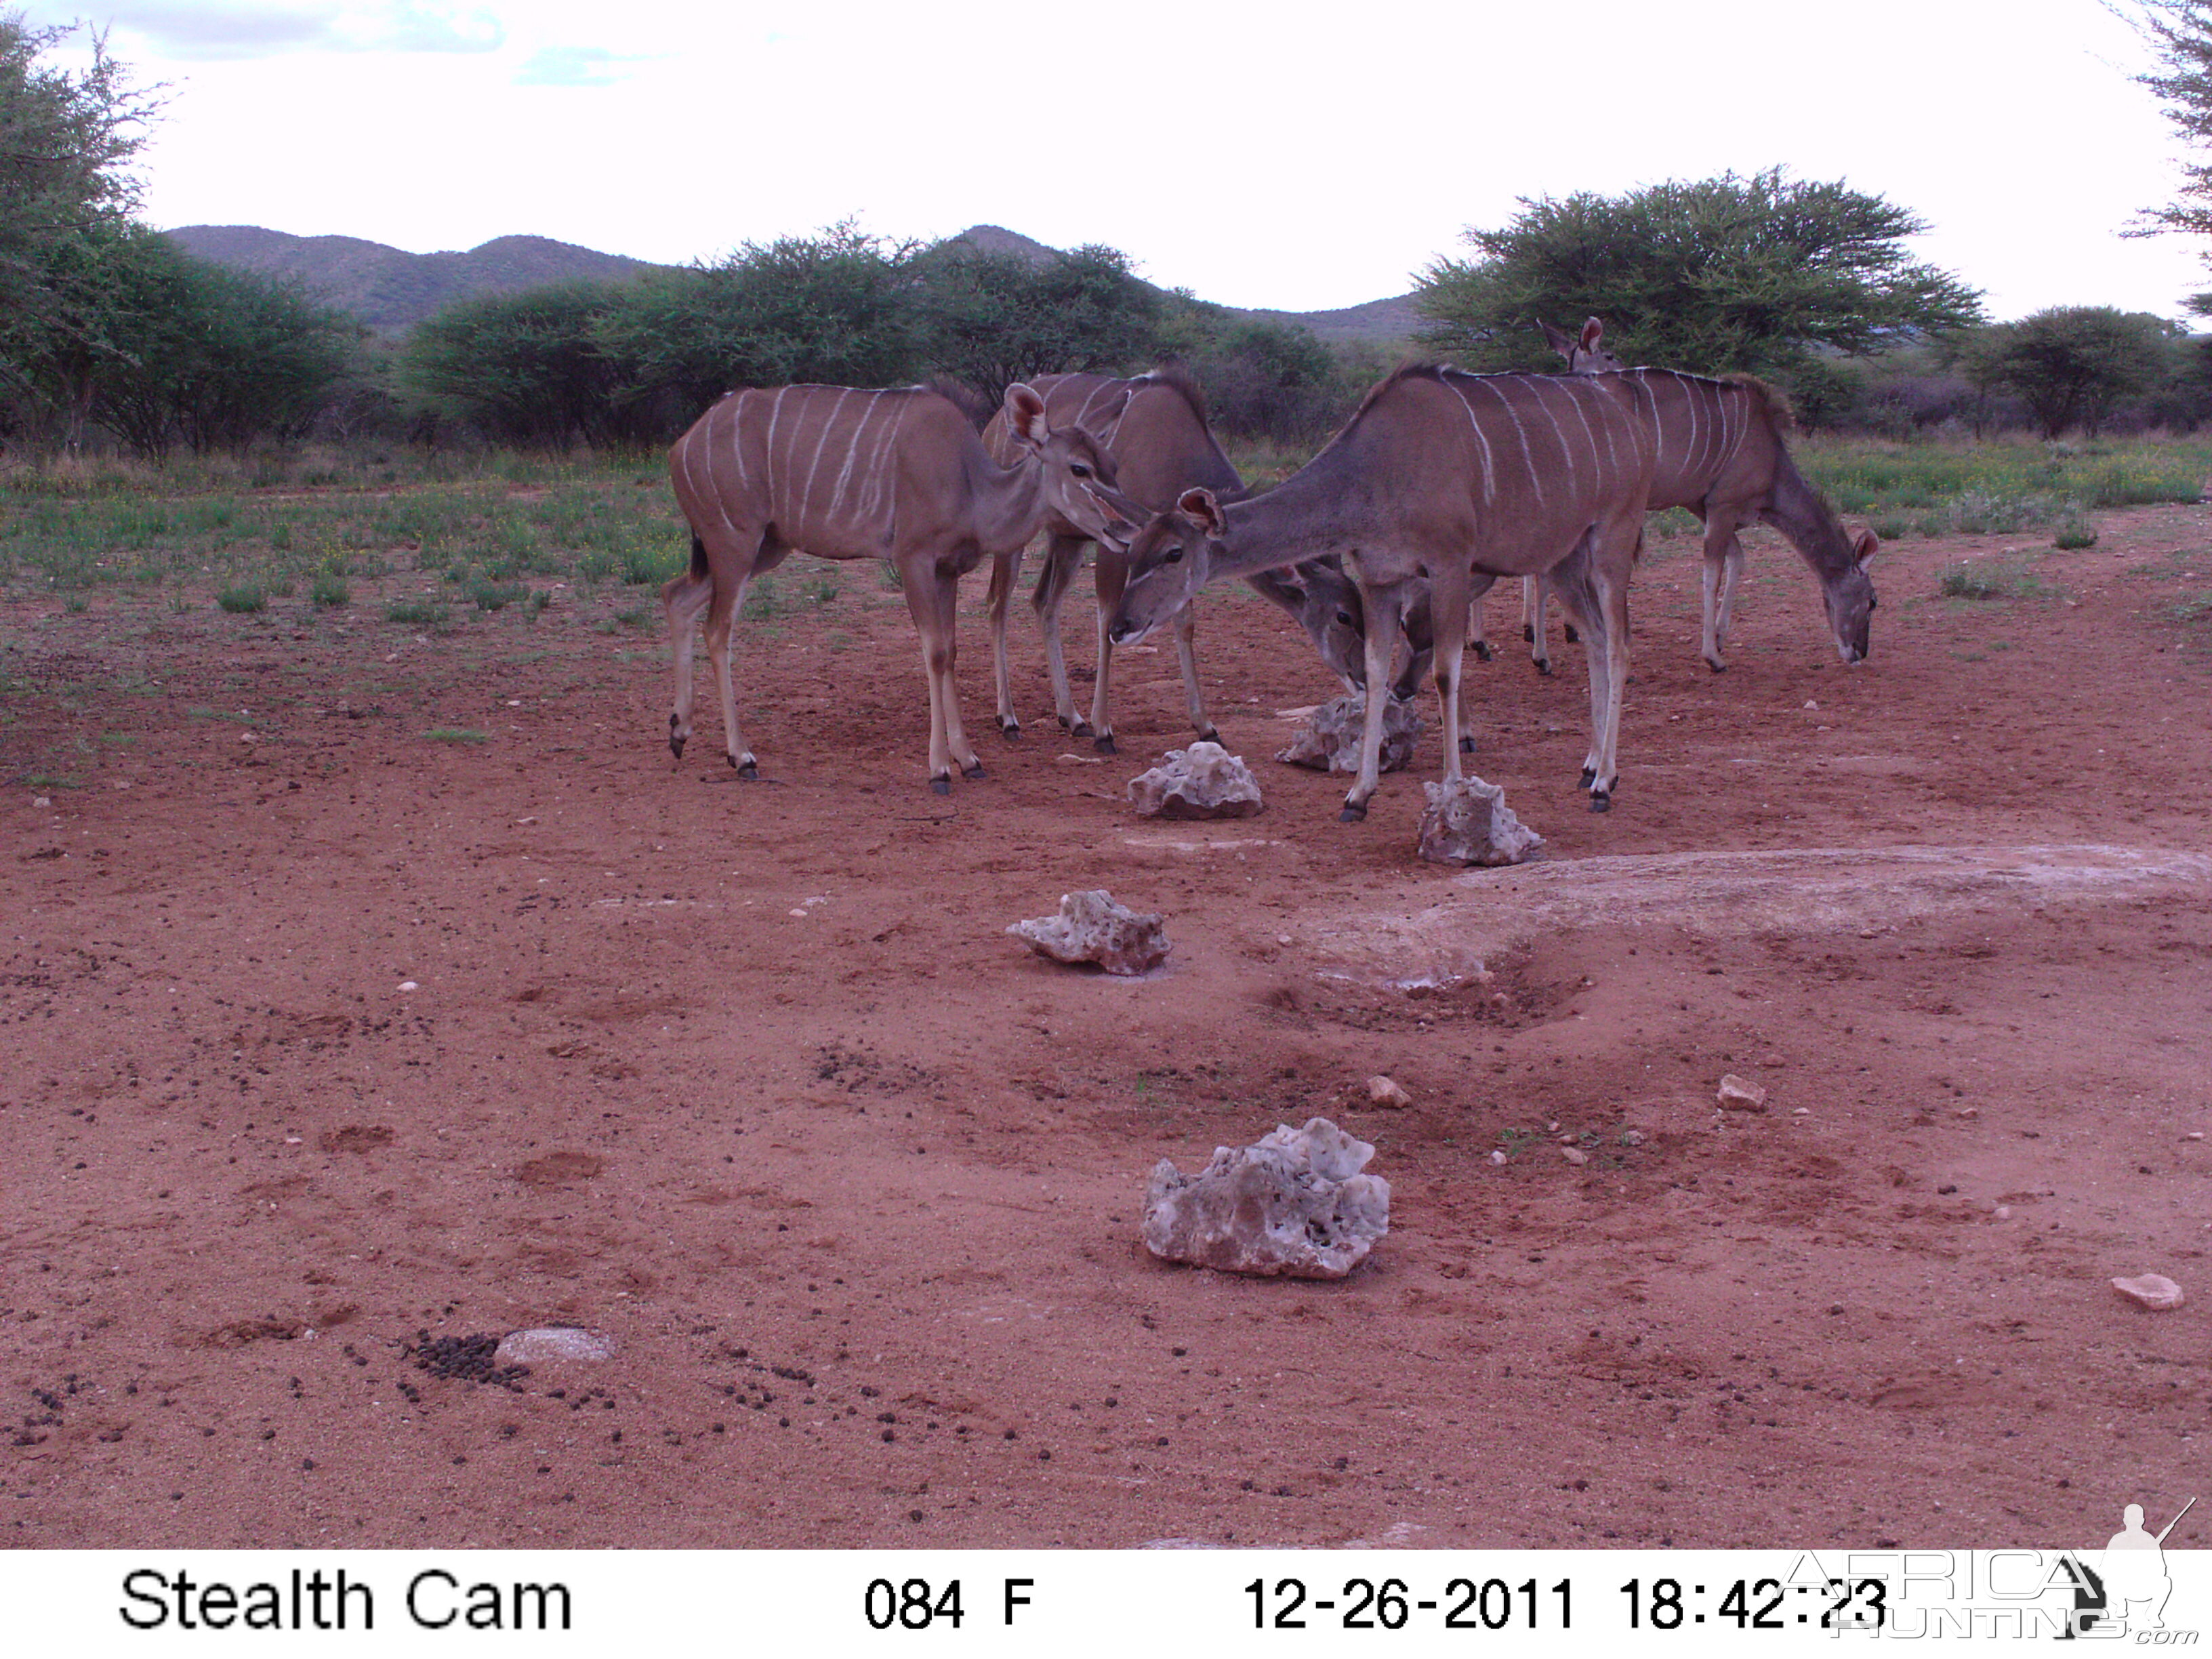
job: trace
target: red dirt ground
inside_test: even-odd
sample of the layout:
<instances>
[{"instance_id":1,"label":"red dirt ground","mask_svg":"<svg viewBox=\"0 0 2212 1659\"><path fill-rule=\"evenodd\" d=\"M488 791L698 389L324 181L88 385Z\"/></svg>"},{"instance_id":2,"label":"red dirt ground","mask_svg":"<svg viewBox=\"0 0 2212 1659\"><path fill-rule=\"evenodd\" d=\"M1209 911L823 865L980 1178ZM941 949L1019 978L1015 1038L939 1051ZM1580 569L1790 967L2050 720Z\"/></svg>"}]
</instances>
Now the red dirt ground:
<instances>
[{"instance_id":1,"label":"red dirt ground","mask_svg":"<svg viewBox=\"0 0 2212 1659\"><path fill-rule=\"evenodd\" d=\"M375 620L15 604L4 629L0 1306L0 1538L15 1546L1127 1546L1164 1538L1243 1544L1949 1546L2098 1540L2128 1501L2167 1514L2201 1477L2207 1414L2212 986L2212 636L2172 608L2211 508L2109 514L2098 547L2039 561L2067 597L1968 604L1935 598L1936 567L2004 543L1914 541L1886 551L1871 663L1838 665L1803 568L1763 537L1728 675L1697 660L1691 543L1662 543L1643 578L1616 811L1592 817L1571 786L1586 740L1580 653L1540 681L1514 648L1476 672L1481 772L1551 843L1551 860L1507 872L1449 872L1412 856L1433 734L1360 826L1334 821L1343 781L1274 765L1284 708L1331 693L1304 645L1263 605L1210 601L1200 640L1224 738L1261 772L1265 814L1217 826L1136 821L1121 786L1186 733L1169 654L1129 659L1117 760L1096 764L1050 726L1035 633L1021 621L1023 742L989 732L988 654L971 620L960 673L991 778L929 795L918 653L894 593L740 630L739 684L769 784L724 783L711 708L689 762L671 772L661 658L583 625L638 596L559 596L535 629L505 613L427 638ZM1371 1141L1395 1195L1389 1237L1342 1284L1242 1280L1153 1262L1135 1241L1145 1174L1325 1113ZM1137 982L1048 965L1001 931L1089 885L1167 915L1175 956ZM622 1344L613 1361L541 1368L511 1389L432 1375L411 1347L544 1322L597 1327ZM2164 1315L2123 1303L2107 1280L2148 1270L2179 1279L2193 1301ZM1771 1091L1765 1115L1716 1112L1723 1072ZM1412 1091L1410 1109L1370 1109L1360 1085L1381 1071Z\"/></svg>"}]
</instances>

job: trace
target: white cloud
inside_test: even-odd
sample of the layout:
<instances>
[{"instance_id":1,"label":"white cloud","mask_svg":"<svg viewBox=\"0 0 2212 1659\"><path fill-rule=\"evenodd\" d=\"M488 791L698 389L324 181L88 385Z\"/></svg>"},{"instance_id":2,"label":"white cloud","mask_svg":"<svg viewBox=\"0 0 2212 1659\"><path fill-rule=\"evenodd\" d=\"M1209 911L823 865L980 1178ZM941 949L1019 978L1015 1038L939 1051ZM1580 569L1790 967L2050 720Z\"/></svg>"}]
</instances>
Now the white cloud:
<instances>
[{"instance_id":1,"label":"white cloud","mask_svg":"<svg viewBox=\"0 0 2212 1659\"><path fill-rule=\"evenodd\" d=\"M645 60L641 57L618 54L597 46L549 46L541 49L525 63L514 78L517 85L574 88L611 87L627 76L629 70L623 66Z\"/></svg>"},{"instance_id":2,"label":"white cloud","mask_svg":"<svg viewBox=\"0 0 2212 1659\"><path fill-rule=\"evenodd\" d=\"M505 42L506 31L495 15L483 8L397 0L369 4L302 3L275 0L264 3L178 3L176 0L119 0L100 20L129 39L130 49L142 43L161 59L181 62L253 60L301 52L352 53L480 53L495 51Z\"/></svg>"}]
</instances>

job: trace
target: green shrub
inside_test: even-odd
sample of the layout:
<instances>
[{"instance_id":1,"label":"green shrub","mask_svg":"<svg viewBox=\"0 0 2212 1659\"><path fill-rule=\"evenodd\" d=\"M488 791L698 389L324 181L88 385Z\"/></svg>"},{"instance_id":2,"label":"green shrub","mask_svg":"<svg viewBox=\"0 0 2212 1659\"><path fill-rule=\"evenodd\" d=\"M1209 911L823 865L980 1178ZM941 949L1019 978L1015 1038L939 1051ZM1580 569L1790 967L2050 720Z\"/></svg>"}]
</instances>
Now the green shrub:
<instances>
[{"instance_id":1,"label":"green shrub","mask_svg":"<svg viewBox=\"0 0 2212 1659\"><path fill-rule=\"evenodd\" d=\"M388 621L406 625L434 626L444 623L447 614L444 607L434 603L420 601L395 601L386 607L386 616Z\"/></svg>"},{"instance_id":2,"label":"green shrub","mask_svg":"<svg viewBox=\"0 0 2212 1659\"><path fill-rule=\"evenodd\" d=\"M342 575L325 572L314 577L310 593L311 602L315 607L326 609L341 607L349 604L351 597L349 585Z\"/></svg>"},{"instance_id":3,"label":"green shrub","mask_svg":"<svg viewBox=\"0 0 2212 1659\"><path fill-rule=\"evenodd\" d=\"M2060 550L2079 550L2096 545L2099 533L2087 518L2075 517L2062 521L2054 538L2054 545Z\"/></svg>"},{"instance_id":4,"label":"green shrub","mask_svg":"<svg viewBox=\"0 0 2212 1659\"><path fill-rule=\"evenodd\" d=\"M526 585L477 580L468 584L467 592L477 609L487 611L495 611L526 598L530 591Z\"/></svg>"},{"instance_id":5,"label":"green shrub","mask_svg":"<svg viewBox=\"0 0 2212 1659\"><path fill-rule=\"evenodd\" d=\"M266 592L258 586L249 584L223 588L216 596L217 604L224 611L234 613L258 613L266 609L268 600Z\"/></svg>"}]
</instances>

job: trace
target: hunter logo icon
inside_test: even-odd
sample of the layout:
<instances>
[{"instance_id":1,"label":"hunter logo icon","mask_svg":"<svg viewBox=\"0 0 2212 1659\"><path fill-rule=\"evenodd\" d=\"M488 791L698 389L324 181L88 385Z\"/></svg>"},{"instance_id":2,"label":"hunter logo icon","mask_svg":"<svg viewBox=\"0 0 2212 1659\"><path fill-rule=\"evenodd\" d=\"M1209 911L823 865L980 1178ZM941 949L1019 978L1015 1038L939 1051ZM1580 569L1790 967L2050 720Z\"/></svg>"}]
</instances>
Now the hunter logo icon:
<instances>
[{"instance_id":1,"label":"hunter logo icon","mask_svg":"<svg viewBox=\"0 0 2212 1659\"><path fill-rule=\"evenodd\" d=\"M2143 1527L2144 1511L2140 1504L2128 1504L2123 1511L2124 1528L2107 1541L2101 1563L2101 1576L2107 1611L2103 1616L2112 1619L2118 1630L2163 1631L2162 1613L2171 1592L2171 1582L2163 1557L2162 1544L2197 1501L2193 1496L2157 1535L2149 1534Z\"/></svg>"}]
</instances>

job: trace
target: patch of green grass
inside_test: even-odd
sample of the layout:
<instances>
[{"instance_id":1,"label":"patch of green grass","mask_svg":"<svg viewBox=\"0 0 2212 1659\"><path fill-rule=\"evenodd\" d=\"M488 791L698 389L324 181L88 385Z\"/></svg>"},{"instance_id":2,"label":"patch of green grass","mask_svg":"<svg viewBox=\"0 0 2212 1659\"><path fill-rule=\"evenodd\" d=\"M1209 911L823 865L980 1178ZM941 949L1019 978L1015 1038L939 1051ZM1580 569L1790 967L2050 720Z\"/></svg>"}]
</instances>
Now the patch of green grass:
<instances>
[{"instance_id":1,"label":"patch of green grass","mask_svg":"<svg viewBox=\"0 0 2212 1659\"><path fill-rule=\"evenodd\" d=\"M395 601L386 605L385 614L388 621L409 626L437 626L447 621L447 612L442 605L425 601Z\"/></svg>"},{"instance_id":2,"label":"patch of green grass","mask_svg":"<svg viewBox=\"0 0 2212 1659\"><path fill-rule=\"evenodd\" d=\"M2054 547L2070 551L2096 545L2099 533L2085 517L2071 517L2061 522L2054 537Z\"/></svg>"},{"instance_id":3,"label":"patch of green grass","mask_svg":"<svg viewBox=\"0 0 2212 1659\"><path fill-rule=\"evenodd\" d=\"M250 584L224 587L216 595L216 604L226 612L246 614L258 613L265 610L268 603L268 594L260 586Z\"/></svg>"},{"instance_id":4,"label":"patch of green grass","mask_svg":"<svg viewBox=\"0 0 2212 1659\"><path fill-rule=\"evenodd\" d=\"M82 781L72 775L37 772L24 775L23 782L27 787L35 789L73 789L84 787Z\"/></svg>"},{"instance_id":5,"label":"patch of green grass","mask_svg":"<svg viewBox=\"0 0 2212 1659\"><path fill-rule=\"evenodd\" d=\"M480 579L470 582L466 591L477 609L489 612L496 611L528 597L530 590L526 585Z\"/></svg>"},{"instance_id":6,"label":"patch of green grass","mask_svg":"<svg viewBox=\"0 0 2212 1659\"><path fill-rule=\"evenodd\" d=\"M2167 614L2174 620L2184 623L2195 623L2212 617L2212 591L2193 595L2175 602L2167 607Z\"/></svg>"},{"instance_id":7,"label":"patch of green grass","mask_svg":"<svg viewBox=\"0 0 2212 1659\"><path fill-rule=\"evenodd\" d=\"M316 607L328 609L342 607L349 603L351 596L349 586L342 575L325 571L314 578L310 592L311 603Z\"/></svg>"},{"instance_id":8,"label":"patch of green grass","mask_svg":"<svg viewBox=\"0 0 2212 1659\"><path fill-rule=\"evenodd\" d=\"M1979 600L2054 598L2056 591L2034 573L2017 562L1990 561L1969 561L1946 565L1937 573L1938 592L1946 598Z\"/></svg>"},{"instance_id":9,"label":"patch of green grass","mask_svg":"<svg viewBox=\"0 0 2212 1659\"><path fill-rule=\"evenodd\" d=\"M429 729L424 735L428 740L439 742L475 744L489 742L490 734L481 730L471 728L441 728Z\"/></svg>"},{"instance_id":10,"label":"patch of green grass","mask_svg":"<svg viewBox=\"0 0 2212 1659\"><path fill-rule=\"evenodd\" d=\"M220 720L250 726L258 726L263 723L256 718L244 713L216 709L206 707L195 707L188 709L188 719Z\"/></svg>"}]
</instances>

